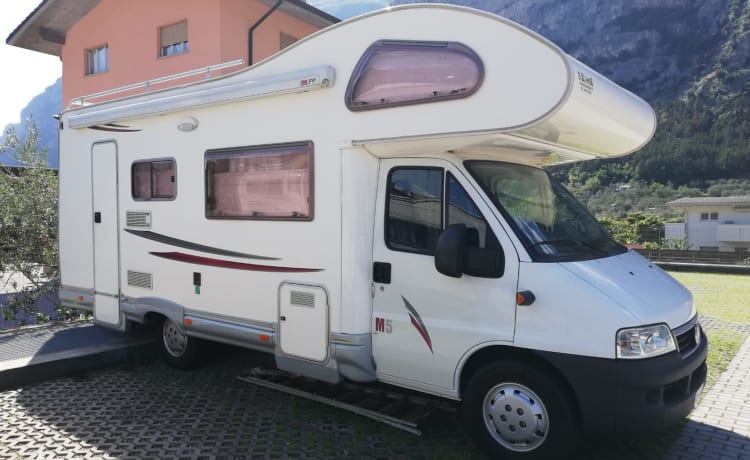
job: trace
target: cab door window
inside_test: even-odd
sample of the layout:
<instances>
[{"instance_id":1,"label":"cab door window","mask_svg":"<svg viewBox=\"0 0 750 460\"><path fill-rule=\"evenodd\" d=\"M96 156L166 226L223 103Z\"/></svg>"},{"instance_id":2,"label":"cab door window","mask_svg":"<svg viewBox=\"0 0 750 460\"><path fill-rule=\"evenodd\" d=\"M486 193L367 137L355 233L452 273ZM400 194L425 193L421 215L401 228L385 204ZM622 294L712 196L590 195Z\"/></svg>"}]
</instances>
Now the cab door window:
<instances>
[{"instance_id":1,"label":"cab door window","mask_svg":"<svg viewBox=\"0 0 750 460\"><path fill-rule=\"evenodd\" d=\"M446 227L453 224L462 224L466 225L467 231L466 245L470 247L481 248L499 249L500 245L485 219L476 205L470 197L464 188L455 178L452 174L447 173L447 194Z\"/></svg>"},{"instance_id":2,"label":"cab door window","mask_svg":"<svg viewBox=\"0 0 750 460\"><path fill-rule=\"evenodd\" d=\"M433 255L437 241L442 229L443 218L442 214L443 208L442 192L443 188L443 170L439 168L419 168L406 167L393 169L389 174L386 207L385 237L387 247L394 250L424 254Z\"/></svg>"},{"instance_id":3,"label":"cab door window","mask_svg":"<svg viewBox=\"0 0 750 460\"><path fill-rule=\"evenodd\" d=\"M386 205L385 237L387 247L393 250L430 255L434 255L439 236L446 226L454 224L465 224L467 229L467 246L477 248L499 249L500 245L486 220L475 203L453 175L440 168L416 167L401 167L391 170L388 181L388 195Z\"/></svg>"}]
</instances>

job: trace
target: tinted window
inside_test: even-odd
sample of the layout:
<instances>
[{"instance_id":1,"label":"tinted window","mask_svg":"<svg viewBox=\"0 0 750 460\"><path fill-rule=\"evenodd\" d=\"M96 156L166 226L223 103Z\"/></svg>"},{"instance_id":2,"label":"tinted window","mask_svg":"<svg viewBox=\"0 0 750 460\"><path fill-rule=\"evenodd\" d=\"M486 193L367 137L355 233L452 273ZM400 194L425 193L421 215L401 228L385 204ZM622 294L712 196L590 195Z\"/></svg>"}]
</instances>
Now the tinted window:
<instances>
[{"instance_id":1,"label":"tinted window","mask_svg":"<svg viewBox=\"0 0 750 460\"><path fill-rule=\"evenodd\" d=\"M465 224L467 228L467 245L472 247L485 248L500 248L499 243L495 237L487 222L473 201L465 190L451 174L447 174L447 178L448 202L446 222L446 226L454 224Z\"/></svg>"},{"instance_id":2,"label":"tinted window","mask_svg":"<svg viewBox=\"0 0 750 460\"><path fill-rule=\"evenodd\" d=\"M280 219L311 220L313 211L312 202L312 143L303 143L250 147L211 151L206 154L205 170L206 178L206 217L211 218Z\"/></svg>"},{"instance_id":3,"label":"tinted window","mask_svg":"<svg viewBox=\"0 0 750 460\"><path fill-rule=\"evenodd\" d=\"M355 69L347 89L346 98L347 107L353 111L367 110L402 105L432 102L443 100L468 97L477 90L483 80L483 65L477 54L464 45L454 42L415 42L379 41L372 45L365 53Z\"/></svg>"},{"instance_id":4,"label":"tinted window","mask_svg":"<svg viewBox=\"0 0 750 460\"><path fill-rule=\"evenodd\" d=\"M157 160L155 161L149 161L137 162L133 164L131 172L131 188L133 198L137 200L146 200L173 199L176 194L176 185L175 160Z\"/></svg>"},{"instance_id":5,"label":"tinted window","mask_svg":"<svg viewBox=\"0 0 750 460\"><path fill-rule=\"evenodd\" d=\"M386 233L387 244L392 249L430 254L434 252L437 240L442 229L442 204L443 170L434 168L399 168L391 171L388 183L388 191Z\"/></svg>"}]
</instances>

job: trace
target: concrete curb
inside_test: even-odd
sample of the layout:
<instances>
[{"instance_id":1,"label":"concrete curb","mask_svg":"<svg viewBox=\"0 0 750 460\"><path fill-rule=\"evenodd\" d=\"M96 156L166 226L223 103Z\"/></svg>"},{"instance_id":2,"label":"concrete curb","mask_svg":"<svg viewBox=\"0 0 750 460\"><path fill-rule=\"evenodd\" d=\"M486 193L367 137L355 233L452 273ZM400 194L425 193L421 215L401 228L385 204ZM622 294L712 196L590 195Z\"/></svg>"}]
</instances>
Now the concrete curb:
<instances>
[{"instance_id":1,"label":"concrete curb","mask_svg":"<svg viewBox=\"0 0 750 460\"><path fill-rule=\"evenodd\" d=\"M17 329L0 333L0 390L15 388L31 383L86 372L94 369L126 362L139 362L147 356L153 356L156 351L154 339L146 335L123 334L97 327L90 323L75 322L49 325L40 327Z\"/></svg>"}]
</instances>

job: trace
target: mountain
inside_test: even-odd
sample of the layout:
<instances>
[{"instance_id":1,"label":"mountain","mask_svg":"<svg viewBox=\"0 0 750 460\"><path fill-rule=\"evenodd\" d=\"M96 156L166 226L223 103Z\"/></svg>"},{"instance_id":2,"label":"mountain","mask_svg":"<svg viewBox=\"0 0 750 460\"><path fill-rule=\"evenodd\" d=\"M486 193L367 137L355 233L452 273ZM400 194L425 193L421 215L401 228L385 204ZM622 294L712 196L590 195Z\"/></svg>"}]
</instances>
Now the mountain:
<instances>
[{"instance_id":1,"label":"mountain","mask_svg":"<svg viewBox=\"0 0 750 460\"><path fill-rule=\"evenodd\" d=\"M26 122L31 117L40 131L41 143L40 147L48 147L48 162L51 168L58 168L58 122L52 117L61 111L61 79L58 79L55 83L45 89L43 93L35 96L21 112L21 123L7 125L0 134L0 144L9 128L13 128L21 139L25 138ZM18 165L10 152L2 152L0 156L0 164L11 165Z\"/></svg>"},{"instance_id":2,"label":"mountain","mask_svg":"<svg viewBox=\"0 0 750 460\"><path fill-rule=\"evenodd\" d=\"M652 103L676 98L711 74L722 59L728 68L747 68L750 46L745 23L734 23L748 8L748 0L611 0L604 2L585 0L468 0L442 1L438 3L458 4L492 12L517 22L551 40L568 53ZM745 35L740 44L729 44L737 26ZM393 4L413 3L415 0L394 0Z\"/></svg>"},{"instance_id":3,"label":"mountain","mask_svg":"<svg viewBox=\"0 0 750 460\"><path fill-rule=\"evenodd\" d=\"M715 182L729 179L750 180L750 0L610 0L606 2L587 0L473 0L429 0L444 3L459 4L492 12L515 21L548 38L569 54L647 100L656 108L659 120L657 131L652 141L639 152L623 159L587 162L557 168L553 172L572 189L587 183L593 187L606 187L625 182L657 183L672 186L690 185L692 193L708 192ZM393 4L411 3L418 0L394 0Z\"/></svg>"}]
</instances>

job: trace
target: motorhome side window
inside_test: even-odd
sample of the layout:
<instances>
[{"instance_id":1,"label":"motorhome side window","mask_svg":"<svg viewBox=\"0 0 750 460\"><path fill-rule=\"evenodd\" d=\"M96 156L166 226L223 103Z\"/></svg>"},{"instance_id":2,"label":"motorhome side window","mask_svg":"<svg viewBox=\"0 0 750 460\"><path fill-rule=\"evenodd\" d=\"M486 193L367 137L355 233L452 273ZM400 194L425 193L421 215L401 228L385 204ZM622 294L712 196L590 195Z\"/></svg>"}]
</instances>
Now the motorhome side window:
<instances>
[{"instance_id":1,"label":"motorhome side window","mask_svg":"<svg viewBox=\"0 0 750 460\"><path fill-rule=\"evenodd\" d=\"M141 161L133 163L131 176L132 180L131 184L132 194L133 198L138 201L159 200L170 200L175 198L176 194L176 168L174 160L152 160L150 161Z\"/></svg>"},{"instance_id":2,"label":"motorhome side window","mask_svg":"<svg viewBox=\"0 0 750 460\"><path fill-rule=\"evenodd\" d=\"M474 51L462 44L455 42L426 42L382 40L374 43L365 52L356 67L347 88L345 99L347 107L352 111L359 111L469 97L478 89L482 82L484 70L482 62Z\"/></svg>"},{"instance_id":3,"label":"motorhome side window","mask_svg":"<svg viewBox=\"0 0 750 460\"><path fill-rule=\"evenodd\" d=\"M313 145L310 141L301 143L247 147L207 151L205 159L206 197L206 217L212 219L266 219L313 220L313 196L312 192L313 164Z\"/></svg>"}]
</instances>

